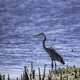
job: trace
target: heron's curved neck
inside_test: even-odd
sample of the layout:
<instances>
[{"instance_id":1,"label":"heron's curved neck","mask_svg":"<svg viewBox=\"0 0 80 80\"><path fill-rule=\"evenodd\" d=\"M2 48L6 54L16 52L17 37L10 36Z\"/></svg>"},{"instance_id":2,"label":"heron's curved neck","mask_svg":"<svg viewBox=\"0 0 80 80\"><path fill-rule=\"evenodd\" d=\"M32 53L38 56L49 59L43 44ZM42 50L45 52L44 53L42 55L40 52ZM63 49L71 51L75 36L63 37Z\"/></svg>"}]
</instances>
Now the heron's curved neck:
<instances>
[{"instance_id":1,"label":"heron's curved neck","mask_svg":"<svg viewBox=\"0 0 80 80\"><path fill-rule=\"evenodd\" d=\"M44 49L46 49L45 43L46 39L46 36L44 34L43 46Z\"/></svg>"}]
</instances>

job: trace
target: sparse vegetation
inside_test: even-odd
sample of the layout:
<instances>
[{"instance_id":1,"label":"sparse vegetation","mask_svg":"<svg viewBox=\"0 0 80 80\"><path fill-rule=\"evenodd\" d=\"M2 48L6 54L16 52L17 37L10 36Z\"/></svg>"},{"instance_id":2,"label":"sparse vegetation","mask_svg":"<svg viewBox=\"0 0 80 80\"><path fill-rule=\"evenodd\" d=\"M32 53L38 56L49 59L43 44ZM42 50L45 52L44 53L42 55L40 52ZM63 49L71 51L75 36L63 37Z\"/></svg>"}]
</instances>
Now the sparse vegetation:
<instances>
[{"instance_id":1,"label":"sparse vegetation","mask_svg":"<svg viewBox=\"0 0 80 80\"><path fill-rule=\"evenodd\" d=\"M46 65L44 65L44 70L42 75L41 73L40 66L38 69L38 74L35 74L36 70L35 71L32 67L33 67L33 64L31 64L31 71L30 72L26 66L24 68L23 75L22 73L20 78L17 77L16 80L80 80L80 68L74 67L76 66L70 67L68 66L64 68L59 68L56 70L57 72L56 74L54 69L52 72L51 70L47 71ZM11 80L9 73L6 79L5 76L5 75L0 74L0 80ZM50 73L47 73L48 72Z\"/></svg>"}]
</instances>

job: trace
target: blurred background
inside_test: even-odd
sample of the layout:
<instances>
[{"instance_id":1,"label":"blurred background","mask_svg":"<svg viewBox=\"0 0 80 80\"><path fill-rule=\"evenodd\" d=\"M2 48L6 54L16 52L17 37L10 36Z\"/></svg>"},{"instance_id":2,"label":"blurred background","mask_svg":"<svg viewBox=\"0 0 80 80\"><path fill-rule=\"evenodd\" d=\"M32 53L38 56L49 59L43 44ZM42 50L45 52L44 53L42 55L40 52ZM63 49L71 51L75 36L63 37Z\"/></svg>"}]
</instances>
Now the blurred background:
<instances>
[{"instance_id":1,"label":"blurred background","mask_svg":"<svg viewBox=\"0 0 80 80\"><path fill-rule=\"evenodd\" d=\"M78 0L4 0L0 0L0 73L2 73L6 74L10 73L12 77L20 75L24 65L28 66L29 67L31 62L33 62L34 68L35 70L39 66L43 69L44 64L47 64L47 68L50 68L51 61L48 55L44 50L42 46L42 39L40 38L35 38L33 35L40 32L44 32L46 34L47 38L46 46L55 48L64 58L66 65L72 66L75 65L78 67L80 66L80 1ZM61 66L63 66L59 63L56 65Z\"/></svg>"}]
</instances>

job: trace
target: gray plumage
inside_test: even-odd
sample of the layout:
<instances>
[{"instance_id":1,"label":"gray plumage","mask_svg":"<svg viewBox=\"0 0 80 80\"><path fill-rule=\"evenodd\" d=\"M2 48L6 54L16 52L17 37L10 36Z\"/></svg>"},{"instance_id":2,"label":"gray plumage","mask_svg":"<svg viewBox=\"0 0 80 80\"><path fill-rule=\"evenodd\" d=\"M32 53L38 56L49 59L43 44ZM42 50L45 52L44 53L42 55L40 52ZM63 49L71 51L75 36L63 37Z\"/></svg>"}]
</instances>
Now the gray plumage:
<instances>
[{"instance_id":1,"label":"gray plumage","mask_svg":"<svg viewBox=\"0 0 80 80\"><path fill-rule=\"evenodd\" d=\"M46 36L44 33L40 33L35 36L38 36L42 35L44 37L43 42L43 46L44 50L48 53L52 61L52 68L53 66L53 61L57 61L61 63L61 64L65 64L63 57L58 53L57 52L54 48L48 48L45 46Z\"/></svg>"}]
</instances>

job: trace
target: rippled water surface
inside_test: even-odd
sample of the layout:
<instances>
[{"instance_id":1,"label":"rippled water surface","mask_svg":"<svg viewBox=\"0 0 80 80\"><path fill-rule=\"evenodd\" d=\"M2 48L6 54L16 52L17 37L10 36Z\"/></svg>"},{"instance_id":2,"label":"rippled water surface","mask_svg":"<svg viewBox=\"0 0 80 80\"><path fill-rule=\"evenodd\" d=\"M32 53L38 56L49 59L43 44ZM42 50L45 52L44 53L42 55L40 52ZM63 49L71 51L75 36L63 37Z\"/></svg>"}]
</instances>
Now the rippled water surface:
<instances>
[{"instance_id":1,"label":"rippled water surface","mask_svg":"<svg viewBox=\"0 0 80 80\"><path fill-rule=\"evenodd\" d=\"M46 46L49 47L51 47L50 46L54 48L64 57L66 64L71 65L73 65L80 66L80 1L78 0L4 0L0 0L0 72L3 73L11 73L13 77L14 76L21 74L22 69L23 71L23 66L25 65L30 66L30 62L33 62L35 67L41 66L43 69L43 65L45 64L49 65L48 67L50 67L50 62L51 61L48 55L44 50L42 46L42 39L40 38L35 38L33 35L40 32L44 32L46 34L47 38ZM73 48L74 52L71 52ZM57 65L61 65L59 62Z\"/></svg>"}]
</instances>

